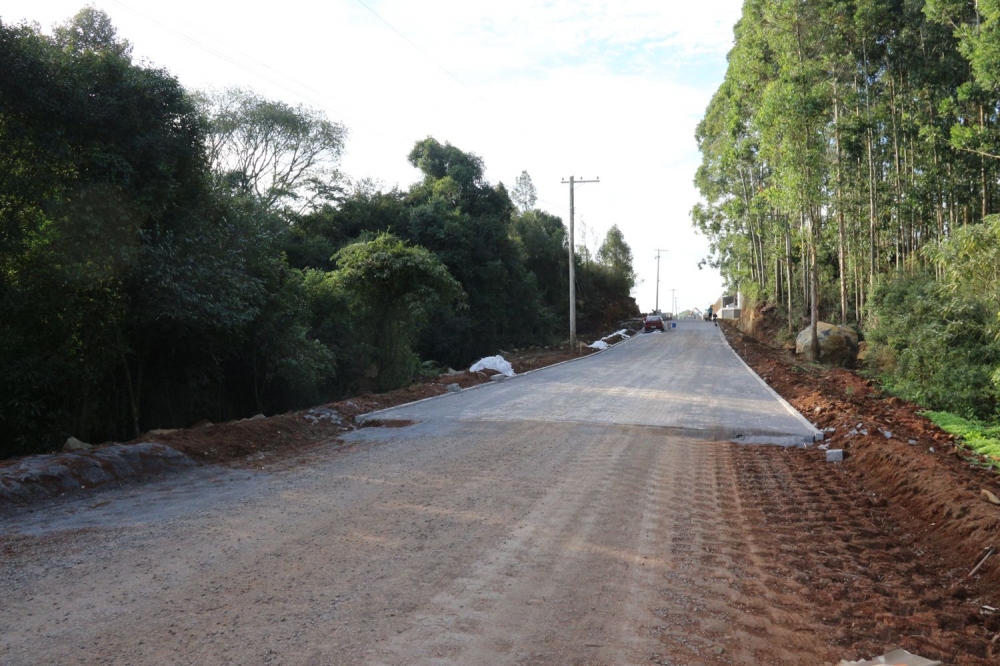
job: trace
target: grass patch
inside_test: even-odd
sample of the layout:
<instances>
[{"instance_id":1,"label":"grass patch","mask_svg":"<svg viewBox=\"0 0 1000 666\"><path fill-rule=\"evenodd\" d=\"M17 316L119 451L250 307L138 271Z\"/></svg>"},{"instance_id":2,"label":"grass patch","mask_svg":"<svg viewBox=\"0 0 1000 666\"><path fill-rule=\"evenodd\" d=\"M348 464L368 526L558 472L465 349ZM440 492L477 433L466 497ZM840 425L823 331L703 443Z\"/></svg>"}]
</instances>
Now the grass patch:
<instances>
[{"instance_id":1,"label":"grass patch","mask_svg":"<svg viewBox=\"0 0 1000 666\"><path fill-rule=\"evenodd\" d=\"M920 413L930 419L944 431L960 437L962 445L980 454L987 456L990 465L1000 471L1000 424L989 424L978 421L963 418L947 412L926 411Z\"/></svg>"}]
</instances>

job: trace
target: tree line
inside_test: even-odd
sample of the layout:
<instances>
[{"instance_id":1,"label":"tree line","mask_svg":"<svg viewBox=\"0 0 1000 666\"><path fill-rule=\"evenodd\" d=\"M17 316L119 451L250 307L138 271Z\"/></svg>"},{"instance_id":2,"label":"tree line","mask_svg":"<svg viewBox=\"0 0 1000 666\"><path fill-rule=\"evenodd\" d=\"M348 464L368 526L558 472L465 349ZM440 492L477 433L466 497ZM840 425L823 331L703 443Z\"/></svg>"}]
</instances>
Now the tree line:
<instances>
[{"instance_id":1,"label":"tree line","mask_svg":"<svg viewBox=\"0 0 1000 666\"><path fill-rule=\"evenodd\" d=\"M243 89L189 93L166 71L135 61L106 14L88 7L47 36L34 24L0 24L0 337L0 458L55 449L70 435L89 441L128 440L151 428L176 427L286 410L358 392L400 387L432 366L460 366L502 348L554 343L568 330L566 236L561 219L538 209L530 176L523 172L513 191L487 182L482 158L429 137L416 142L408 157L423 179L406 190L348 178L338 169L349 130L320 112L267 99ZM614 226L593 261L577 264L580 330L597 331L635 313L631 251Z\"/></svg>"},{"instance_id":2,"label":"tree line","mask_svg":"<svg viewBox=\"0 0 1000 666\"><path fill-rule=\"evenodd\" d=\"M786 313L788 335L820 319L855 324L868 339L868 363L895 392L936 407L985 418L995 414L1000 383L1000 325L996 259L1000 236L995 216L1000 210L1000 3L990 0L746 0L736 30L725 79L713 97L695 134L703 157L695 179L704 201L691 212L695 225L711 238L714 260L729 284L741 288L754 302L778 304Z\"/></svg>"}]
</instances>

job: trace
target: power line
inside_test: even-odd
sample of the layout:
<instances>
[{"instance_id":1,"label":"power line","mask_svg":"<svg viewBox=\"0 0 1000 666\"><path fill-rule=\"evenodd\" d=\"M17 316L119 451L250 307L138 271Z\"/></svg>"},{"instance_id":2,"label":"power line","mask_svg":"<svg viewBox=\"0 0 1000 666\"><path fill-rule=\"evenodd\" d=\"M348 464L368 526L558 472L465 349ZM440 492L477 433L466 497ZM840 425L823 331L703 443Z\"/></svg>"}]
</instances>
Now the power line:
<instances>
[{"instance_id":1,"label":"power line","mask_svg":"<svg viewBox=\"0 0 1000 666\"><path fill-rule=\"evenodd\" d=\"M209 46L181 31L141 11L129 6L118 0L114 0L115 4L140 16L197 47L226 62L285 90L319 107L326 107L327 105L311 98L300 91L292 89L283 83L267 76L249 67L235 59ZM245 54L236 49L233 49L246 58L254 61L304 89L320 94L319 92L272 67Z\"/></svg>"},{"instance_id":2,"label":"power line","mask_svg":"<svg viewBox=\"0 0 1000 666\"><path fill-rule=\"evenodd\" d=\"M439 68L460 85L466 89L481 101L484 101L481 97L454 74L438 62L418 45L390 23L362 0L356 1L364 7L383 23L431 62Z\"/></svg>"}]
</instances>

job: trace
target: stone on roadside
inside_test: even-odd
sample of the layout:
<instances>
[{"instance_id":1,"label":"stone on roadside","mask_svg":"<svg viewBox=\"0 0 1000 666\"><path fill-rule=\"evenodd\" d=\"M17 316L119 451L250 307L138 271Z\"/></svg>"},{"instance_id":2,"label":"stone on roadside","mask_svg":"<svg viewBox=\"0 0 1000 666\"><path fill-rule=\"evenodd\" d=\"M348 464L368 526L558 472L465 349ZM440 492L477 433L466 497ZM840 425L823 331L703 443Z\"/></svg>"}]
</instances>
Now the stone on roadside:
<instances>
[{"instance_id":1,"label":"stone on roadside","mask_svg":"<svg viewBox=\"0 0 1000 666\"><path fill-rule=\"evenodd\" d=\"M62 451L67 452L87 451L92 450L93 446L74 437L69 437L64 444Z\"/></svg>"},{"instance_id":2,"label":"stone on roadside","mask_svg":"<svg viewBox=\"0 0 1000 666\"><path fill-rule=\"evenodd\" d=\"M826 462L842 462L844 458L844 454L843 449L831 449L826 451Z\"/></svg>"},{"instance_id":3,"label":"stone on roadside","mask_svg":"<svg viewBox=\"0 0 1000 666\"><path fill-rule=\"evenodd\" d=\"M859 347L857 333L847 326L832 324L825 322L817 322L817 336L819 340L819 359L811 359L835 365L850 365L856 361ZM798 333L796 340L796 354L809 357L811 353L812 331L810 326Z\"/></svg>"},{"instance_id":4,"label":"stone on roadside","mask_svg":"<svg viewBox=\"0 0 1000 666\"><path fill-rule=\"evenodd\" d=\"M449 392L460 392L461 388L459 384L455 383L452 383L445 385L445 389Z\"/></svg>"},{"instance_id":5,"label":"stone on roadside","mask_svg":"<svg viewBox=\"0 0 1000 666\"><path fill-rule=\"evenodd\" d=\"M994 505L1000 506L1000 498L996 497L998 496L986 489L981 489L981 497L986 501Z\"/></svg>"},{"instance_id":6,"label":"stone on roadside","mask_svg":"<svg viewBox=\"0 0 1000 666\"><path fill-rule=\"evenodd\" d=\"M326 407L316 407L308 410L302 417L314 424L325 420L337 425L342 425L342 418L336 410Z\"/></svg>"}]
</instances>

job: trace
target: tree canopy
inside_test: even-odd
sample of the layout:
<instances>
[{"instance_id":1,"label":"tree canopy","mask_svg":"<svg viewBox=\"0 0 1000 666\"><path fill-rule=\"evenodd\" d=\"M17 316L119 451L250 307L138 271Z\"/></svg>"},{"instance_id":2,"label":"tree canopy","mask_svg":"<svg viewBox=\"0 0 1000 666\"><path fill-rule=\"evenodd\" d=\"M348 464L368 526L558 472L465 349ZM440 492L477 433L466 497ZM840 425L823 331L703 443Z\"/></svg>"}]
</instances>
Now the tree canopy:
<instances>
[{"instance_id":1,"label":"tree canopy","mask_svg":"<svg viewBox=\"0 0 1000 666\"><path fill-rule=\"evenodd\" d=\"M724 78L695 133L703 160L694 180L704 198L691 212L695 224L712 242L710 262L718 266L730 287L742 290L751 302L779 303L787 316L788 334L821 318L883 332L893 310L886 298L920 299L927 293L947 320L979 321L976 311L997 315L985 301L971 310L961 303L955 270L972 275L992 260L983 238L969 231L989 223L1000 206L1000 108L999 3L956 0L826 0L822 2L746 0ZM876 372L888 372L900 362L892 344L883 346ZM958 247L976 247L974 261L964 262L950 251ZM929 273L934 286L949 285L951 296L922 282Z\"/></svg>"},{"instance_id":2,"label":"tree canopy","mask_svg":"<svg viewBox=\"0 0 1000 666\"><path fill-rule=\"evenodd\" d=\"M402 387L417 375L422 360L461 366L502 348L551 343L567 331L565 234L561 219L535 209L530 196L518 210L504 185L487 182L483 158L430 137L416 142L408 157L424 178L409 189L387 189L372 181L351 182L338 171L348 130L320 112L264 98L246 89L191 94L170 73L132 60L131 49L102 11L88 7L46 36L33 25L0 25L0 309L6 318L0 336L0 457L57 449L71 435L87 441L127 440L151 428L184 427L205 419L215 422L306 406L356 392ZM579 268L582 331L607 321L610 301L634 309L626 284L609 279L609 267ZM614 256L631 255L619 244Z\"/></svg>"}]
</instances>

